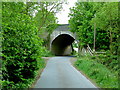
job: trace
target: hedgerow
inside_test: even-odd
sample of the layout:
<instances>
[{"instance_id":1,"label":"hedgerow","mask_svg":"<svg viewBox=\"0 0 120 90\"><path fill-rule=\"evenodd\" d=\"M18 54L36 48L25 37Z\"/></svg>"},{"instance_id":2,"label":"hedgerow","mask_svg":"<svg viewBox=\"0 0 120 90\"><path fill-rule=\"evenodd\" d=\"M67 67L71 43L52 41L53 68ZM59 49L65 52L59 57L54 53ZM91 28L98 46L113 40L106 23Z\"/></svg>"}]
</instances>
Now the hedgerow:
<instances>
[{"instance_id":1,"label":"hedgerow","mask_svg":"<svg viewBox=\"0 0 120 90\"><path fill-rule=\"evenodd\" d=\"M37 34L38 30L35 26L34 24L34 20L28 15L25 13L26 8L25 4L21 2L11 2L13 3L6 2L4 3L3 1L2 6L2 36L3 34L2 43L2 88L25 88L29 87L32 80L35 76L36 70L40 69L39 68L38 61L39 63L41 59L42 47L42 43L43 41L39 38Z\"/></svg>"}]
</instances>

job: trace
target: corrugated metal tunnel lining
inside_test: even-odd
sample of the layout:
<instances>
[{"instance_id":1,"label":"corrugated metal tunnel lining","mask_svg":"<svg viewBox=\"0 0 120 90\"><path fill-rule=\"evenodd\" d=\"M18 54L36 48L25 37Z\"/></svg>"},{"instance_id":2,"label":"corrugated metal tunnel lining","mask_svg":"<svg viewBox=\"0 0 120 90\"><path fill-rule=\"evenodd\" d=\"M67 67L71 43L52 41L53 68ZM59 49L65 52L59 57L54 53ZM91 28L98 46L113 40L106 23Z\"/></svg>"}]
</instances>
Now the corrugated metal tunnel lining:
<instances>
[{"instance_id":1,"label":"corrugated metal tunnel lining","mask_svg":"<svg viewBox=\"0 0 120 90\"><path fill-rule=\"evenodd\" d=\"M70 55L73 49L72 48L72 43L74 42L74 38L71 36L67 34L62 34L60 35L53 40L51 46L51 50L53 54L58 55Z\"/></svg>"}]
</instances>

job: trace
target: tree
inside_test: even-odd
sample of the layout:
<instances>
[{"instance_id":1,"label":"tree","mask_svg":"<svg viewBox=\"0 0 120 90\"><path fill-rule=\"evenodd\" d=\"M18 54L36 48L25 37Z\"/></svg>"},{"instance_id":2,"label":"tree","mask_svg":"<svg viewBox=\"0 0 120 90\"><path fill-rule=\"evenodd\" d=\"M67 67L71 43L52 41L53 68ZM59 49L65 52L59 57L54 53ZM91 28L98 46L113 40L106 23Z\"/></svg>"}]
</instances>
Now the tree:
<instances>
[{"instance_id":1,"label":"tree","mask_svg":"<svg viewBox=\"0 0 120 90\"><path fill-rule=\"evenodd\" d=\"M86 47L87 43L88 45L89 43L90 47L93 47L93 34L95 26L96 28L96 48L94 48L98 51L104 51L107 53L99 55L98 54L99 62L105 65L109 68L115 71L119 71L118 64L119 60L119 36L120 38L119 29L119 14L118 10L119 11L118 7L119 3L117 2L98 2L100 3L94 2L77 2L75 8L74 6L71 10L71 13L69 14L70 18L69 23L70 23L71 31L77 33L79 41L79 45L81 48ZM95 57L97 57L96 55ZM117 58L118 56L118 60Z\"/></svg>"},{"instance_id":2,"label":"tree","mask_svg":"<svg viewBox=\"0 0 120 90\"><path fill-rule=\"evenodd\" d=\"M94 14L93 5L90 3L81 2L77 2L76 5L76 7L74 7L71 9L71 13L69 14L70 18L69 23L70 23L70 27L72 32L76 32L79 38L78 38L80 42L81 43L79 43L81 47L84 46L86 47L87 43L88 44L92 45L93 43L93 30L91 24L90 26L90 21Z\"/></svg>"},{"instance_id":3,"label":"tree","mask_svg":"<svg viewBox=\"0 0 120 90\"><path fill-rule=\"evenodd\" d=\"M109 49L109 45L110 43L111 52L113 52L113 50L111 50L116 48L113 48L114 44L115 44L117 35L118 31L118 26L117 22L118 18L118 3L108 3L100 2L102 3L86 2L77 2L76 5L76 7L74 7L71 9L71 13L69 14L70 18L69 23L70 23L70 27L72 32L76 32L78 35L80 41L80 45L83 46L87 46L85 45L90 44L91 47L93 47L93 35L94 25L96 22L96 48L97 50L104 49L106 50ZM109 16L108 14L109 12Z\"/></svg>"},{"instance_id":4,"label":"tree","mask_svg":"<svg viewBox=\"0 0 120 90\"><path fill-rule=\"evenodd\" d=\"M39 28L39 30L43 27L45 27L52 23L56 23L56 19L58 18L54 17L56 16L54 15L62 9L62 4L67 2L60 1L58 0L59 1L49 2L45 1L39 2L33 2L35 3L31 2L27 2L27 6L26 10L29 14L29 15L33 16L34 13L35 17L36 23Z\"/></svg>"},{"instance_id":5,"label":"tree","mask_svg":"<svg viewBox=\"0 0 120 90\"><path fill-rule=\"evenodd\" d=\"M109 39L108 43L110 43L110 46L109 46L111 53L117 53L117 48L116 48L118 33L119 29L118 26L118 22L117 24L118 20L118 3L117 2L111 3L107 2L109 3L104 3L104 5L98 9L96 13L96 18L95 16L92 20L92 25L95 21L96 23L96 27L99 28L99 29L104 31L104 33L105 31Z\"/></svg>"},{"instance_id":6,"label":"tree","mask_svg":"<svg viewBox=\"0 0 120 90\"><path fill-rule=\"evenodd\" d=\"M62 4L66 2L61 1L57 0L59 1L52 2L48 2L44 1L45 2L39 2L35 4L32 8L33 8L32 12L36 11L34 18L34 19L36 22L36 26L37 26L39 31L38 32L38 36L44 39L44 46L48 45L49 41L48 43L49 39L48 41L49 38L49 34L50 36L51 31L53 31L53 29L49 30L51 29L48 30L48 26L50 29L50 25L51 27L55 25L56 27L57 21L56 23L57 17L56 19L55 14L61 10L62 8Z\"/></svg>"}]
</instances>

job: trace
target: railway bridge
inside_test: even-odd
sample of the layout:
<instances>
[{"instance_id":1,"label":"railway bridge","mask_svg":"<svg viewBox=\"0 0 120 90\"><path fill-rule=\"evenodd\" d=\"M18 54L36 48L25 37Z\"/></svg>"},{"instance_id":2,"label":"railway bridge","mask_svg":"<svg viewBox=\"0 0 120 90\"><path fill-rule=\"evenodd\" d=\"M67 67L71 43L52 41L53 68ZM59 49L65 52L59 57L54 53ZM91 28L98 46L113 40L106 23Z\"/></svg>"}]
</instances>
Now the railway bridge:
<instances>
[{"instance_id":1,"label":"railway bridge","mask_svg":"<svg viewBox=\"0 0 120 90\"><path fill-rule=\"evenodd\" d=\"M53 54L58 55L70 55L72 53L73 49L72 43L74 42L75 38L75 34L74 34L68 30L71 28L69 28L69 24L62 24L60 25L54 30L50 36L50 50L51 50Z\"/></svg>"}]
</instances>

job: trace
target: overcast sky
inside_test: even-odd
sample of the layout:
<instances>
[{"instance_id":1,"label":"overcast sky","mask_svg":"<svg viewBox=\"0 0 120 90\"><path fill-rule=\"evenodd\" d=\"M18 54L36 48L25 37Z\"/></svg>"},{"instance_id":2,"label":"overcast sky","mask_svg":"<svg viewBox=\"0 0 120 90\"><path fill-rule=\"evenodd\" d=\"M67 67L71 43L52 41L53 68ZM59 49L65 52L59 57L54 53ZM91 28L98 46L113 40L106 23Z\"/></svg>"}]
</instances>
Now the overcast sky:
<instances>
[{"instance_id":1,"label":"overcast sky","mask_svg":"<svg viewBox=\"0 0 120 90\"><path fill-rule=\"evenodd\" d=\"M68 4L64 5L63 6L63 10L60 12L56 14L56 16L58 19L58 24L68 24L68 19L69 21L68 14L70 12L69 8L75 6L75 2L78 0L66 0L68 1Z\"/></svg>"}]
</instances>

